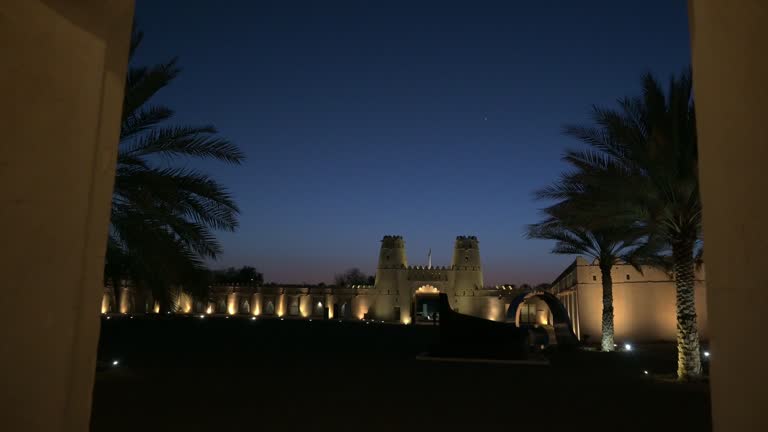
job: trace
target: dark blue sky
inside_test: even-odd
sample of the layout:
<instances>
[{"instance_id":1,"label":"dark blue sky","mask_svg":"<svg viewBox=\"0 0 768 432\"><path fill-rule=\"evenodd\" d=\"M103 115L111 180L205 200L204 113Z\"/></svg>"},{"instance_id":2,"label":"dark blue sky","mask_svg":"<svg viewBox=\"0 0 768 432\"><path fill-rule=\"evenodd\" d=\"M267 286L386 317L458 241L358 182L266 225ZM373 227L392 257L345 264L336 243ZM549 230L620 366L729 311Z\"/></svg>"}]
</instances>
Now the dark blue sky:
<instances>
[{"instance_id":1,"label":"dark blue sky","mask_svg":"<svg viewBox=\"0 0 768 432\"><path fill-rule=\"evenodd\" d=\"M241 227L236 233L219 235L226 253L212 266L253 265L265 273L266 281L299 282L332 281L333 274L354 266L373 274L381 235L404 235L410 264L424 264L429 247L436 265L448 265L455 235L478 235L487 284L551 281L574 258L548 254L551 243L523 238L524 225L537 221L537 209L544 205L533 201L531 192L551 182L565 168L559 159L565 147L579 145L560 133L562 124L586 121L591 104L610 104L620 96L637 93L640 74L648 70L667 78L689 64L686 1L417 1L160 1L138 0L136 18L146 35L137 62L157 62L178 55L184 73L157 98L177 111L175 122L213 124L247 153L248 161L240 167L214 163L193 163L228 186L241 206Z\"/></svg>"}]
</instances>

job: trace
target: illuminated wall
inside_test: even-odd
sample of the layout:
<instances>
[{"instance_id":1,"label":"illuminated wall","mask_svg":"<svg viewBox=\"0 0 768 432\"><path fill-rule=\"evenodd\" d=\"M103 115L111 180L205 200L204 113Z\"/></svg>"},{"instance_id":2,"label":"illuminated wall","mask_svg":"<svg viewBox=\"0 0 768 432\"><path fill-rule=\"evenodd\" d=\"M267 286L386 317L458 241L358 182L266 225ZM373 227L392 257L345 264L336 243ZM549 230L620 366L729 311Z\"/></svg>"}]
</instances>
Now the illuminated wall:
<instances>
[{"instance_id":1,"label":"illuminated wall","mask_svg":"<svg viewBox=\"0 0 768 432\"><path fill-rule=\"evenodd\" d=\"M500 321L502 322L506 320L506 302L503 297L501 298L497 295L487 295L495 293L487 292L481 292L480 294L467 296L463 295L456 296L454 310L462 314L474 316L494 321Z\"/></svg>"},{"instance_id":2,"label":"illuminated wall","mask_svg":"<svg viewBox=\"0 0 768 432\"><path fill-rule=\"evenodd\" d=\"M132 295L131 290L127 287L120 287L120 292L119 313L124 314L131 312Z\"/></svg>"},{"instance_id":3,"label":"illuminated wall","mask_svg":"<svg viewBox=\"0 0 768 432\"><path fill-rule=\"evenodd\" d=\"M489 320L496 321L505 321L505 311L504 302L496 296L486 296L478 305L479 309L473 314Z\"/></svg>"},{"instance_id":4,"label":"illuminated wall","mask_svg":"<svg viewBox=\"0 0 768 432\"><path fill-rule=\"evenodd\" d=\"M275 306L275 314L279 317L283 317L286 313L286 296L285 294L281 294L277 296L276 295Z\"/></svg>"},{"instance_id":5,"label":"illuminated wall","mask_svg":"<svg viewBox=\"0 0 768 432\"><path fill-rule=\"evenodd\" d=\"M238 311L238 297L236 293L232 292L227 295L227 314L232 315L236 314Z\"/></svg>"},{"instance_id":6,"label":"illuminated wall","mask_svg":"<svg viewBox=\"0 0 768 432\"><path fill-rule=\"evenodd\" d=\"M676 337L676 296L674 280L665 272L656 268L644 267L642 274L629 265L615 265L612 270L615 338L619 341L674 341ZM602 324L602 278L598 266L581 259L571 271L572 276L568 276L575 285L558 296L568 310L574 323L574 330L583 341L586 335L591 343L600 340ZM695 297L700 336L704 339L708 338L707 321L706 294L704 281L705 275L703 267L696 272ZM574 321L573 313L578 315Z\"/></svg>"},{"instance_id":7,"label":"illuminated wall","mask_svg":"<svg viewBox=\"0 0 768 432\"><path fill-rule=\"evenodd\" d=\"M330 319L334 319L334 313L335 299L333 295L328 293L325 297L325 305L328 309L328 318Z\"/></svg>"},{"instance_id":8,"label":"illuminated wall","mask_svg":"<svg viewBox=\"0 0 768 432\"><path fill-rule=\"evenodd\" d=\"M250 306L250 313L255 316L261 315L262 311L262 295L259 293L255 293L251 295Z\"/></svg>"},{"instance_id":9,"label":"illuminated wall","mask_svg":"<svg viewBox=\"0 0 768 432\"><path fill-rule=\"evenodd\" d=\"M300 316L305 318L310 316L313 314L313 310L314 306L312 297L309 295L303 295L299 297L299 310Z\"/></svg>"},{"instance_id":10,"label":"illuminated wall","mask_svg":"<svg viewBox=\"0 0 768 432\"><path fill-rule=\"evenodd\" d=\"M191 295L187 293L183 292L180 294L179 307L181 312L187 314L192 312L193 308L194 301Z\"/></svg>"},{"instance_id":11,"label":"illuminated wall","mask_svg":"<svg viewBox=\"0 0 768 432\"><path fill-rule=\"evenodd\" d=\"M104 292L102 296L101 309L101 313L104 314L109 312L110 304L110 297L109 293Z\"/></svg>"},{"instance_id":12,"label":"illuminated wall","mask_svg":"<svg viewBox=\"0 0 768 432\"><path fill-rule=\"evenodd\" d=\"M370 306L370 298L366 295L359 295L354 297L352 301L352 317L358 319L363 319L366 313L368 313Z\"/></svg>"}]
</instances>

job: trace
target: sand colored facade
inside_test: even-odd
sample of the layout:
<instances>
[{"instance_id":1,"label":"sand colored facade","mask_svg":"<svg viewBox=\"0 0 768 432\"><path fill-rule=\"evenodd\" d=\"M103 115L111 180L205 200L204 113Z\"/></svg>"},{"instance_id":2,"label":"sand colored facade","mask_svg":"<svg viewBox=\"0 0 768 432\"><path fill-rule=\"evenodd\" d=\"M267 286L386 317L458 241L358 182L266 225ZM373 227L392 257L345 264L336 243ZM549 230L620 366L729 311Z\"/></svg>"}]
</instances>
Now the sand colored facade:
<instances>
[{"instance_id":1,"label":"sand colored facade","mask_svg":"<svg viewBox=\"0 0 768 432\"><path fill-rule=\"evenodd\" d=\"M211 287L209 301L200 301L179 290L172 294L173 309L178 313L227 314L245 314L292 318L363 319L409 324L420 319L427 320L431 319L416 309L420 300L434 298L440 293L448 294L451 306L459 312L496 321L515 320L515 314L508 314L509 304L522 292L510 286L484 287L478 241L476 237L460 236L456 238L451 266L408 266L404 239L399 236L383 236L374 285L325 286L269 285L219 285ZM157 311L158 305L149 295L138 292L128 282L119 288L120 301L115 303L113 287L105 287L101 308L101 313L149 313Z\"/></svg>"},{"instance_id":2,"label":"sand colored facade","mask_svg":"<svg viewBox=\"0 0 768 432\"><path fill-rule=\"evenodd\" d=\"M214 314L245 315L299 319L319 319L370 320L406 324L429 321L433 318L424 312L424 305L441 293L447 294L452 308L460 313L491 320L514 323L518 326L551 327L555 324L552 307L561 307L566 311L573 331L582 342L593 343L600 339L602 307L602 278L598 264L579 257L551 284L547 291L538 291L510 286L484 287L478 239L472 236L460 236L456 238L450 266L408 266L404 239L400 236L384 236L381 241L375 283L371 285L325 286L275 285L212 285L208 300L196 300L179 288L172 293L172 309L181 314ZM617 341L645 342L674 341L676 337L675 290L673 277L665 271L651 267L644 267L641 273L629 264L614 265L612 270L615 334ZM158 311L159 306L151 297L138 292L129 284L124 284L119 290L120 303L114 303L114 289L106 286L101 306L101 313L150 313ZM701 338L707 339L706 293L703 266L696 271L696 300ZM545 294L552 294L561 304L553 306L551 296L544 300Z\"/></svg>"},{"instance_id":3,"label":"sand colored facade","mask_svg":"<svg viewBox=\"0 0 768 432\"><path fill-rule=\"evenodd\" d=\"M629 264L614 265L612 271L615 336L617 341L649 342L658 341L674 341L676 337L676 298L674 280L670 274L660 269L646 266L642 268L642 273ZM581 341L594 342L599 340L601 333L602 301L602 279L600 269L597 263L579 257L552 283L551 292L556 295L566 308L572 321L574 331ZM705 272L703 265L696 271L695 284L695 297L700 335L702 339L708 339L707 324L707 312L705 282Z\"/></svg>"}]
</instances>

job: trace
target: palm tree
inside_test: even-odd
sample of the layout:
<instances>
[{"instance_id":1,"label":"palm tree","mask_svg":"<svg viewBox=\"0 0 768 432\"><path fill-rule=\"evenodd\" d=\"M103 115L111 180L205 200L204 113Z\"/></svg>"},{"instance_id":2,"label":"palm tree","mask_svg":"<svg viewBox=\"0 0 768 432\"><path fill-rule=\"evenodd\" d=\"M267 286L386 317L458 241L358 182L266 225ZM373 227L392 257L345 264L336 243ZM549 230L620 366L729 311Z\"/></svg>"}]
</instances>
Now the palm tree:
<instances>
[{"instance_id":1,"label":"palm tree","mask_svg":"<svg viewBox=\"0 0 768 432\"><path fill-rule=\"evenodd\" d=\"M576 169L564 175L547 195L570 205L574 215L583 221L589 220L591 229L607 225L614 226L619 222L643 229L646 235L643 247L646 252L663 248L669 252L676 286L676 300L678 367L678 379L696 378L702 373L694 293L694 251L701 237L701 204L699 191L695 115L690 70L670 79L666 93L658 81L649 73L642 77L642 96L621 99L617 110L593 108L595 127L568 127L565 132L589 145L589 149L568 151L564 159Z\"/></svg>"},{"instance_id":2,"label":"palm tree","mask_svg":"<svg viewBox=\"0 0 768 432\"><path fill-rule=\"evenodd\" d=\"M544 221L528 226L526 234L530 238L552 240L556 241L551 253L573 255L585 255L598 260L602 279L602 327L601 350L605 352L614 351L614 315L611 268L621 260L632 261L632 253L636 251L641 234L638 230L629 227L613 228L604 228L592 231L581 226L568 219L567 212L561 215L561 207L556 205L544 210L546 217ZM546 198L546 190L539 193Z\"/></svg>"},{"instance_id":3,"label":"palm tree","mask_svg":"<svg viewBox=\"0 0 768 432\"><path fill-rule=\"evenodd\" d=\"M131 67L128 72L125 90L120 138L104 278L114 280L129 278L140 288L149 290L165 312L171 305L169 290L174 285L186 285L201 297L204 290L196 284L205 274L203 259L217 257L222 251L213 230L233 231L237 226L238 208L228 191L208 175L195 170L171 166L179 158L213 158L227 163L240 164L245 156L234 144L217 136L213 126L166 126L161 124L172 117L173 111L162 105L150 105L150 100L180 73L175 58L167 62L148 67ZM130 49L131 59L142 40L143 33L134 31Z\"/></svg>"}]
</instances>

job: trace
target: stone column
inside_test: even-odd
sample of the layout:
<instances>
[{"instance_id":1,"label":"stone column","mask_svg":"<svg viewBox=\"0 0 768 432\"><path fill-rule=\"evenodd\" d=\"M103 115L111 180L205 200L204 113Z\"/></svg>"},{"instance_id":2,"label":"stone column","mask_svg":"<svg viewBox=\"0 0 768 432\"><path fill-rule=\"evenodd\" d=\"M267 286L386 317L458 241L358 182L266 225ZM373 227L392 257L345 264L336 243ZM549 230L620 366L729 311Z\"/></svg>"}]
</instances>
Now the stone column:
<instances>
[{"instance_id":1,"label":"stone column","mask_svg":"<svg viewBox=\"0 0 768 432\"><path fill-rule=\"evenodd\" d=\"M768 212L768 170L768 81L768 4L763 0L697 0L688 2L691 34L704 223L707 297L711 358L710 380L714 431L768 430L768 385L768 353L765 342L768 293L764 268L768 258L768 234L765 216Z\"/></svg>"},{"instance_id":2,"label":"stone column","mask_svg":"<svg viewBox=\"0 0 768 432\"><path fill-rule=\"evenodd\" d=\"M102 276L133 9L133 0L9 0L0 2L0 50L5 58L0 65L0 93L2 97L0 127L4 134L0 148L0 272L8 281L0 296L0 370L2 386L0 393L0 425L7 431L88 431L99 327L99 310L103 291Z\"/></svg>"}]
</instances>

